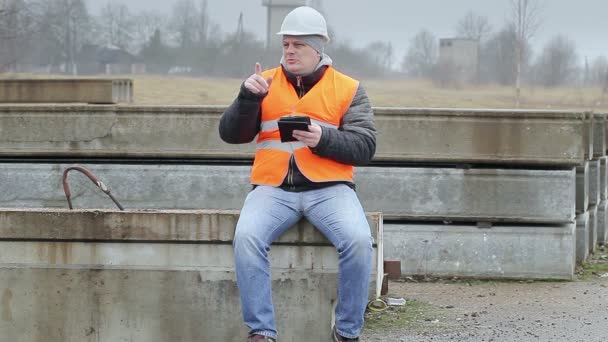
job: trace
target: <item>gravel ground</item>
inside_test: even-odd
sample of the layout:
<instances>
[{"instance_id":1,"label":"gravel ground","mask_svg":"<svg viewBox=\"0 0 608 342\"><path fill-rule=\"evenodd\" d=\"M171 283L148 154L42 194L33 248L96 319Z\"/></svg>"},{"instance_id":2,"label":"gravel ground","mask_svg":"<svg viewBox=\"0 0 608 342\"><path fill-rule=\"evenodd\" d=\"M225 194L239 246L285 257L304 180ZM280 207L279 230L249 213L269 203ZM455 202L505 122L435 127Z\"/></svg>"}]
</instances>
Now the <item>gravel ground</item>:
<instances>
[{"instance_id":1,"label":"gravel ground","mask_svg":"<svg viewBox=\"0 0 608 342\"><path fill-rule=\"evenodd\" d=\"M405 298L408 302L404 307L393 307L381 313L368 313L362 341L535 341L608 342L608 255L603 252L595 256L594 264L581 273L576 281L566 282L549 282L517 281L511 282L458 280L426 282L407 281L389 282L389 297Z\"/></svg>"}]
</instances>

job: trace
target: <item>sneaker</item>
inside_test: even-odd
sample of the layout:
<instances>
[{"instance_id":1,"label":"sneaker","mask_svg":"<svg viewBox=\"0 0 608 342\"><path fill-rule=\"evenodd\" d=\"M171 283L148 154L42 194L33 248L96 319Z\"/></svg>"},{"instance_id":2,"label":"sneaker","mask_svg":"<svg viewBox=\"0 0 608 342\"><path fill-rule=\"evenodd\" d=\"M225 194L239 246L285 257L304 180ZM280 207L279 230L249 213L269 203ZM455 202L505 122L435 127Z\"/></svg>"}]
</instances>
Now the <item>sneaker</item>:
<instances>
[{"instance_id":1,"label":"sneaker","mask_svg":"<svg viewBox=\"0 0 608 342\"><path fill-rule=\"evenodd\" d=\"M246 342L276 342L275 339L262 335L254 334L255 335L251 335L247 338Z\"/></svg>"},{"instance_id":2,"label":"sneaker","mask_svg":"<svg viewBox=\"0 0 608 342\"><path fill-rule=\"evenodd\" d=\"M336 329L335 325L332 330L332 342L346 342L351 341L355 342L359 341L359 339L358 337L353 339L344 337L338 334L336 330Z\"/></svg>"}]
</instances>

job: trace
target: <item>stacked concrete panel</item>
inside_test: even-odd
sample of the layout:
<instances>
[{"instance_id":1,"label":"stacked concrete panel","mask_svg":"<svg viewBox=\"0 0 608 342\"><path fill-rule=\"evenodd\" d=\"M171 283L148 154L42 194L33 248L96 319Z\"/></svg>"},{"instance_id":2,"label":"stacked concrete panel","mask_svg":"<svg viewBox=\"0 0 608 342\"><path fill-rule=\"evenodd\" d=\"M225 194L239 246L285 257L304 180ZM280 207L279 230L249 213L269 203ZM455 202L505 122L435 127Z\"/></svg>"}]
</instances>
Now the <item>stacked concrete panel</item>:
<instances>
[{"instance_id":1,"label":"stacked concrete panel","mask_svg":"<svg viewBox=\"0 0 608 342\"><path fill-rule=\"evenodd\" d=\"M548 223L571 223L574 217L575 173L573 169L567 170L475 169L406 167L369 167L357 169L355 174L358 194L365 208L372 211L383 211L384 218L390 220L453 220L474 219L478 221L499 221ZM163 208L186 209L206 208L211 209L240 209L247 192L251 189L249 178L250 166L204 165L142 165L82 164L102 180L124 207L132 209L159 209ZM12 163L0 165L0 192L4 194L0 202L0 207L68 207L61 181L62 171L72 164ZM87 178L79 173L70 173L68 177L74 205L81 208L114 208L115 204Z\"/></svg>"},{"instance_id":2,"label":"stacked concrete panel","mask_svg":"<svg viewBox=\"0 0 608 342\"><path fill-rule=\"evenodd\" d=\"M608 157L600 157L600 203L598 209L598 215L597 238L599 244L606 244L608 240L608 229L606 229L607 220L607 216L608 203L607 199L608 185Z\"/></svg>"},{"instance_id":3,"label":"stacked concrete panel","mask_svg":"<svg viewBox=\"0 0 608 342\"><path fill-rule=\"evenodd\" d=\"M0 156L33 157L69 156L74 157L154 158L249 159L253 158L254 144L228 145L221 140L217 131L220 115L224 108L219 106L199 107L190 106L152 107L129 106L3 105L0 109ZM508 165L569 166L580 165L592 146L586 146L581 138L582 131L589 126L583 119L587 116L582 113L539 111L469 110L443 110L377 108L374 114L378 132L378 146L375 160L398 163L487 163Z\"/></svg>"},{"instance_id":4,"label":"stacked concrete panel","mask_svg":"<svg viewBox=\"0 0 608 342\"><path fill-rule=\"evenodd\" d=\"M593 253L599 243L605 243L606 221L606 209L607 205L606 198L607 187L606 148L606 115L602 114L590 114L592 118L592 123L593 131L590 139L593 144L593 149L591 154L589 154L588 169L585 173L581 168L577 168L577 175L579 182L577 188L579 197L585 197L583 202L577 198L577 213L586 213L588 217L588 226L583 234L587 234L587 243L580 242L581 247L584 243L589 250L589 254ZM579 222L586 221L582 218ZM587 195L581 195L584 191ZM584 239L580 235L578 239ZM584 262L585 258L579 261ZM585 253L578 253L582 255Z\"/></svg>"},{"instance_id":5,"label":"stacked concrete panel","mask_svg":"<svg viewBox=\"0 0 608 342\"><path fill-rule=\"evenodd\" d=\"M247 332L242 324L238 293L233 268L232 242L238 211L139 211L36 209L2 210L0 216L0 279L2 284L3 312L0 328L3 341L172 341L242 341ZM304 334L315 341L328 340L336 297L337 255L335 248L311 225L303 221L279 239L270 251L274 300L281 340L299 342ZM376 241L381 241L382 218L380 214L367 214Z\"/></svg>"},{"instance_id":6,"label":"stacked concrete panel","mask_svg":"<svg viewBox=\"0 0 608 342\"><path fill-rule=\"evenodd\" d=\"M450 268L429 259L424 275L501 277L572 278L577 237L574 227L575 212L587 212L588 204L589 166L584 163L594 157L594 122L592 114L549 111L469 110L376 108L375 115L378 132L377 167L357 168L358 193L366 210L378 209L386 213L387 238L395 244L386 250L385 257L399 257L408 252L400 247L406 241L408 248L422 248L432 255L444 251L463 264L477 264L477 268ZM229 145L222 142L217 133L217 127L223 107L53 106L0 106L0 122L7 130L0 137L0 155L12 160L25 157L52 158L45 165L5 164L5 171L15 179L23 179L21 168L31 168L32 179L22 181L33 185L26 191L20 191L11 183L4 192L12 197L3 201L28 206L65 206L57 177L64 166L52 161L56 157L88 158L97 157L111 158L115 165L90 165L129 208L179 207L239 208L246 191L248 166L233 166L234 159L249 164L254 152L253 144ZM75 205L112 207L111 201L83 185L75 185ZM467 248L491 252L468 257L453 252L464 246L454 243L464 234L472 234ZM530 253L556 247L564 257L559 267L544 260L541 253ZM588 187L577 207L577 179L574 168L578 166L585 170L580 184ZM416 261L404 259L401 266L403 275L418 274L412 263L424 261L424 256ZM139 162L142 158L160 163L180 161L180 166L127 164L127 160ZM436 237L428 243L416 238L424 234L415 227L424 227ZM509 261L520 253L530 259L516 263ZM527 243L513 244L513 236L519 235ZM43 189L47 195L35 196L36 189ZM484 237L490 237L492 249L485 245ZM500 270L494 265L518 265ZM182 165L193 160L203 165ZM36 128L36 134L23 127Z\"/></svg>"},{"instance_id":7,"label":"stacked concrete panel","mask_svg":"<svg viewBox=\"0 0 608 342\"><path fill-rule=\"evenodd\" d=\"M0 82L0 103L88 103L107 104L123 102L130 103L133 101L133 85L131 80L127 79L2 79Z\"/></svg>"}]
</instances>

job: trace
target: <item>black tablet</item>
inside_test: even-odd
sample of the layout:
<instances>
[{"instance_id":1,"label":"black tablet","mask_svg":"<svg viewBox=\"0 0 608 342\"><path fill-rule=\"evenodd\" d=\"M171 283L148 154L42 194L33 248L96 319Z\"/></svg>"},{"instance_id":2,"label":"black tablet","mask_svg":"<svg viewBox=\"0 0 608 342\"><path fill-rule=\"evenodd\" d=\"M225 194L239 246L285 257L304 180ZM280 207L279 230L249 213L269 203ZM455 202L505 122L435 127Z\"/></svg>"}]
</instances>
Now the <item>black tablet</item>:
<instances>
[{"instance_id":1,"label":"black tablet","mask_svg":"<svg viewBox=\"0 0 608 342\"><path fill-rule=\"evenodd\" d=\"M279 119L278 123L278 127L280 132L281 142L285 142L298 141L292 136L293 130L297 130L308 131L308 127L311 123L309 116L284 116Z\"/></svg>"}]
</instances>

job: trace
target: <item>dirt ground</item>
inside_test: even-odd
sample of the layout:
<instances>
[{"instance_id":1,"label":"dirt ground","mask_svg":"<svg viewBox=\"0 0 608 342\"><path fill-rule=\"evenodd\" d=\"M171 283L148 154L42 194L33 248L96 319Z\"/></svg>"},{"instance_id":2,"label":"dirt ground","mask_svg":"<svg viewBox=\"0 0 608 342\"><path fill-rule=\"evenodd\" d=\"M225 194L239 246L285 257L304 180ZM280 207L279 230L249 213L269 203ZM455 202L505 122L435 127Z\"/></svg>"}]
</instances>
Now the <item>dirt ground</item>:
<instances>
[{"instance_id":1,"label":"dirt ground","mask_svg":"<svg viewBox=\"0 0 608 342\"><path fill-rule=\"evenodd\" d=\"M390 283L388 297L405 298L408 303L403 307L393 306L382 312L368 312L366 316L366 326L362 341L516 341L574 341L608 342L608 252L604 249L594 255L593 259L579 272L575 281L564 282L546 281L497 281L453 280L417 281L412 279Z\"/></svg>"}]
</instances>

